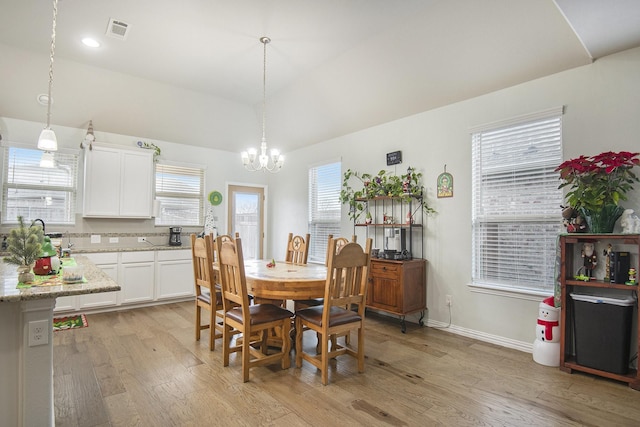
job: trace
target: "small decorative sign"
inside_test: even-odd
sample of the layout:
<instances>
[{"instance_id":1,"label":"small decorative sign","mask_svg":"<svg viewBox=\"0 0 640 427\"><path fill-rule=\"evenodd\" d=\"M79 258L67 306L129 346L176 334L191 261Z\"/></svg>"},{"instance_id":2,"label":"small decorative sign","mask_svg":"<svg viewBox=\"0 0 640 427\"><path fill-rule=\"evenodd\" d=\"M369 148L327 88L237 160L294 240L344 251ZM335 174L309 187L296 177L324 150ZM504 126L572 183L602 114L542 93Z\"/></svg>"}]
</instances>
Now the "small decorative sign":
<instances>
[{"instance_id":1,"label":"small decorative sign","mask_svg":"<svg viewBox=\"0 0 640 427\"><path fill-rule=\"evenodd\" d=\"M402 152L400 151L394 151L396 152L391 152L386 154L387 162L387 166L395 165L398 164L402 163Z\"/></svg>"},{"instance_id":2,"label":"small decorative sign","mask_svg":"<svg viewBox=\"0 0 640 427\"><path fill-rule=\"evenodd\" d=\"M446 172L446 163L444 167L444 172L439 175L437 179L437 197L442 198L453 197L453 176L449 173Z\"/></svg>"}]
</instances>

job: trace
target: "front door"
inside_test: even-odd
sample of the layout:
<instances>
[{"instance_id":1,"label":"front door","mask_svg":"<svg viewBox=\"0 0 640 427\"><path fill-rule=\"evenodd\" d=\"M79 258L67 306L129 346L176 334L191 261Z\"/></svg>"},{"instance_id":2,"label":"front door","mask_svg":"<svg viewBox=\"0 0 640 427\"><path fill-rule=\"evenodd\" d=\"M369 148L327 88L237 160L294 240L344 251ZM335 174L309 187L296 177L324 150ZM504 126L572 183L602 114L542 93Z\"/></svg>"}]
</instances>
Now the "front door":
<instances>
[{"instance_id":1,"label":"front door","mask_svg":"<svg viewBox=\"0 0 640 427\"><path fill-rule=\"evenodd\" d=\"M228 202L229 234L233 237L237 231L242 239L243 255L245 259L263 259L264 223L264 188L260 187L229 185L228 190Z\"/></svg>"}]
</instances>

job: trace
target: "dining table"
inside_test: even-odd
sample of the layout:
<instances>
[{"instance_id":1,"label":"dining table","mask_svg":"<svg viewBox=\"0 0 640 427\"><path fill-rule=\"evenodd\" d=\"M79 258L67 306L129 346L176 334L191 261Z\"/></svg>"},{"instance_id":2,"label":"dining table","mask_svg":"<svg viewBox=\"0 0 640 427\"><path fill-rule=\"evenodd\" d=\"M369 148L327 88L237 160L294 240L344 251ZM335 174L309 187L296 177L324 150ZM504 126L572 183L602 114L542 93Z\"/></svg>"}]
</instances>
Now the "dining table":
<instances>
[{"instance_id":1,"label":"dining table","mask_svg":"<svg viewBox=\"0 0 640 427\"><path fill-rule=\"evenodd\" d=\"M326 265L310 263L301 265L289 263L282 261L277 261L273 265L272 260L264 259L246 259L244 263L246 280L248 293L257 298L276 300L303 300L324 297L327 269Z\"/></svg>"}]
</instances>

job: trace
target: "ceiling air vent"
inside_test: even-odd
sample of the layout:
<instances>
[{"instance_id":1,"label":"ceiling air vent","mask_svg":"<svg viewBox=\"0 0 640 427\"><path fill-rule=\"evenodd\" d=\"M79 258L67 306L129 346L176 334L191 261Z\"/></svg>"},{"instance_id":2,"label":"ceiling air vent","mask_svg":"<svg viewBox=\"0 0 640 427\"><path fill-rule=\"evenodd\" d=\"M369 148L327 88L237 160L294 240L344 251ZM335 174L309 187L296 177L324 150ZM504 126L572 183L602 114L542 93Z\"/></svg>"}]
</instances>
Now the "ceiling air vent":
<instances>
[{"instance_id":1,"label":"ceiling air vent","mask_svg":"<svg viewBox=\"0 0 640 427\"><path fill-rule=\"evenodd\" d=\"M124 22L111 18L109 21L107 30L106 35L115 38L122 40L125 40L128 34L129 29L130 25Z\"/></svg>"}]
</instances>

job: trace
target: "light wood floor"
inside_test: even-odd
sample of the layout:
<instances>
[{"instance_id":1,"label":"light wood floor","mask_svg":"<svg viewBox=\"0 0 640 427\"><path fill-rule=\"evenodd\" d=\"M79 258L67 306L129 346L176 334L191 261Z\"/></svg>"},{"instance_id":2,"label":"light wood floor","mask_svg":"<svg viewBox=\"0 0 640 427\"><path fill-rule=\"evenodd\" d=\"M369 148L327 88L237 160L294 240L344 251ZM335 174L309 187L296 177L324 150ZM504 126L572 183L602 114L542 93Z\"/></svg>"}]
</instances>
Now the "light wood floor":
<instances>
[{"instance_id":1,"label":"light wood floor","mask_svg":"<svg viewBox=\"0 0 640 427\"><path fill-rule=\"evenodd\" d=\"M237 425L304 426L432 426L526 426L638 426L640 422L640 392L629 389L625 384L577 373L569 374L533 363L531 355L470 339L432 328L407 325L407 334L401 334L397 320L369 313L366 322L366 372L358 375L355 359L344 356L333 362L329 386L321 386L319 371L308 364L297 370L292 357L292 368L282 372L279 364L252 369L250 382L242 384L239 359L233 354L229 368L222 367L221 346L210 352L206 333L199 343L193 337L193 303L180 303L126 311L87 315L89 328L54 332L54 386L56 426L233 426ZM305 345L315 347L315 334L305 333Z\"/></svg>"}]
</instances>

